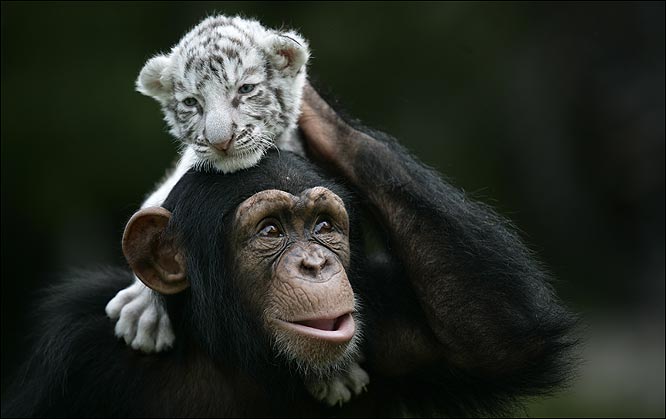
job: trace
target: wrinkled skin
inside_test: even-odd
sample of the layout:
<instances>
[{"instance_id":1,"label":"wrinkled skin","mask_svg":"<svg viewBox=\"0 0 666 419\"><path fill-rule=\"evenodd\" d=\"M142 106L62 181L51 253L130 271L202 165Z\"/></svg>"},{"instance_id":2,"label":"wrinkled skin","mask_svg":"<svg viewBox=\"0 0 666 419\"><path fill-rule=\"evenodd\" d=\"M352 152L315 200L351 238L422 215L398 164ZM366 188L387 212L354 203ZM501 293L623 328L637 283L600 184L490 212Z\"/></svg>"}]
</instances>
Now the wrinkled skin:
<instances>
[{"instance_id":1,"label":"wrinkled skin","mask_svg":"<svg viewBox=\"0 0 666 419\"><path fill-rule=\"evenodd\" d=\"M260 307L265 328L277 343L279 352L298 364L304 370L313 370L320 374L331 369L345 368L351 358L356 357L358 332L350 339L321 339L301 333L290 324L315 319L336 319L350 313L356 314L354 294L346 274L350 262L349 247L349 221L342 199L323 186L305 190L300 196L277 190L268 190L257 193L240 204L235 213L233 237L235 245L238 275L244 281L238 287L248 292L249 307ZM319 321L320 327L333 328L325 321Z\"/></svg>"}]
</instances>

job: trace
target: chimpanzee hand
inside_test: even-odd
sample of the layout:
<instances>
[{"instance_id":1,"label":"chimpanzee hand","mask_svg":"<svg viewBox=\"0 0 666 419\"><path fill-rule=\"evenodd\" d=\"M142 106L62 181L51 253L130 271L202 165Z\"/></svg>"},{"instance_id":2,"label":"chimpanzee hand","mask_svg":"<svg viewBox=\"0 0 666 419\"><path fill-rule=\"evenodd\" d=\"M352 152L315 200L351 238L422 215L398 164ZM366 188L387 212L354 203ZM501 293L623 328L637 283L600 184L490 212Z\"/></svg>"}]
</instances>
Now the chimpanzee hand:
<instances>
[{"instance_id":1,"label":"chimpanzee hand","mask_svg":"<svg viewBox=\"0 0 666 419\"><path fill-rule=\"evenodd\" d=\"M321 164L332 167L348 177L352 177L352 161L358 147L358 143L364 141L367 136L349 125L325 102L311 85L307 81L303 91L302 111L299 121L299 125L304 135L309 157Z\"/></svg>"}]
</instances>

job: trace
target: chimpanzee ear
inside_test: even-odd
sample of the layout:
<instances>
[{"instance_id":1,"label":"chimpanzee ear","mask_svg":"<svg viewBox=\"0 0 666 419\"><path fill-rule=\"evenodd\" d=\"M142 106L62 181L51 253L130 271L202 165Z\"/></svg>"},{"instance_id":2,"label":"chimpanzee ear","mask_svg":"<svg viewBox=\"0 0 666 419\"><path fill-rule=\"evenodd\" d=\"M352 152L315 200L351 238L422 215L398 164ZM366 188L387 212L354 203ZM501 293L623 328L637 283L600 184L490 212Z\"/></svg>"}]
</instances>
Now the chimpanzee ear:
<instances>
[{"instance_id":1,"label":"chimpanzee ear","mask_svg":"<svg viewBox=\"0 0 666 419\"><path fill-rule=\"evenodd\" d=\"M148 60L142 69L136 81L136 90L145 95L152 97L161 103L165 103L172 95L172 81L170 71L171 65L171 61L170 57L163 55L159 55Z\"/></svg>"},{"instance_id":2,"label":"chimpanzee ear","mask_svg":"<svg viewBox=\"0 0 666 419\"><path fill-rule=\"evenodd\" d=\"M189 282L186 277L185 266L185 259L181 250L173 237L169 237L165 232L171 216L169 211L160 207L148 207L140 210L131 217L125 229L122 242L123 252L130 266L134 272L142 281L145 285L162 294L174 294L182 291L189 287Z\"/></svg>"},{"instance_id":3,"label":"chimpanzee ear","mask_svg":"<svg viewBox=\"0 0 666 419\"><path fill-rule=\"evenodd\" d=\"M266 41L268 49L269 56L274 66L279 70L294 77L306 63L310 54L307 42L299 34L291 32L280 32L271 34Z\"/></svg>"}]
</instances>

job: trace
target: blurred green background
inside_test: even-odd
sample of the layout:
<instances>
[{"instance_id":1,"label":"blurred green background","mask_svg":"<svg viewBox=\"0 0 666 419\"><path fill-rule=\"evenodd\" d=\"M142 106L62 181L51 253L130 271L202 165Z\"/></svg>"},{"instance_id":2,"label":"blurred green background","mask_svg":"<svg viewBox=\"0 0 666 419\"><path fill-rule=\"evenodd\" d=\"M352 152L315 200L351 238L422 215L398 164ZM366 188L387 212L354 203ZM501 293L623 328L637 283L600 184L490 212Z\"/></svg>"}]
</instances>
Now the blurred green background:
<instances>
[{"instance_id":1,"label":"blurred green background","mask_svg":"<svg viewBox=\"0 0 666 419\"><path fill-rule=\"evenodd\" d=\"M36 291L72 268L124 263L119 246L124 224L175 158L175 146L166 131L157 103L133 91L133 83L144 62L155 53L168 50L188 29L213 12L254 16L268 26L297 28L310 42L313 52L309 73L339 99L348 112L369 125L394 135L423 161L449 176L454 183L511 218L557 278L557 290L573 309L581 313L587 327L579 377L556 397L531 401L527 413L533 416L664 416L664 3L347 3L134 3L2 3L1 187L2 199L2 382L14 372L25 348Z\"/></svg>"}]
</instances>

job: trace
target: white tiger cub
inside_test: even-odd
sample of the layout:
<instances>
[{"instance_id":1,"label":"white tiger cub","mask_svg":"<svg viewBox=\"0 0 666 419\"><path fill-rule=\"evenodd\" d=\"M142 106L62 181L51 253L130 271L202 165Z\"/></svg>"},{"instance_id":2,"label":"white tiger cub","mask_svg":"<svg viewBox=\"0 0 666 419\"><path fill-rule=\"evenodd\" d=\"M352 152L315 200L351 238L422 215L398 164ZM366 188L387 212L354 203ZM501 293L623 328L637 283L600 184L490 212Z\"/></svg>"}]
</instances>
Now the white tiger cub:
<instances>
[{"instance_id":1,"label":"white tiger cub","mask_svg":"<svg viewBox=\"0 0 666 419\"><path fill-rule=\"evenodd\" d=\"M265 28L257 21L237 17L211 16L199 23L174 46L169 54L155 56L145 64L136 82L138 91L160 102L170 133L182 143L182 155L175 169L159 187L142 203L142 208L161 205L181 176L192 167L205 167L228 173L256 165L269 148L274 147L303 153L296 131L309 51L307 41L294 31L276 31ZM106 306L106 314L116 320L115 333L134 348L148 353L164 351L172 346L175 338L167 313L149 288L136 278L135 283L117 294ZM362 391L369 381L368 374L354 363L347 372L326 381L308 381L307 387L315 397L331 405L343 403Z\"/></svg>"}]
</instances>

